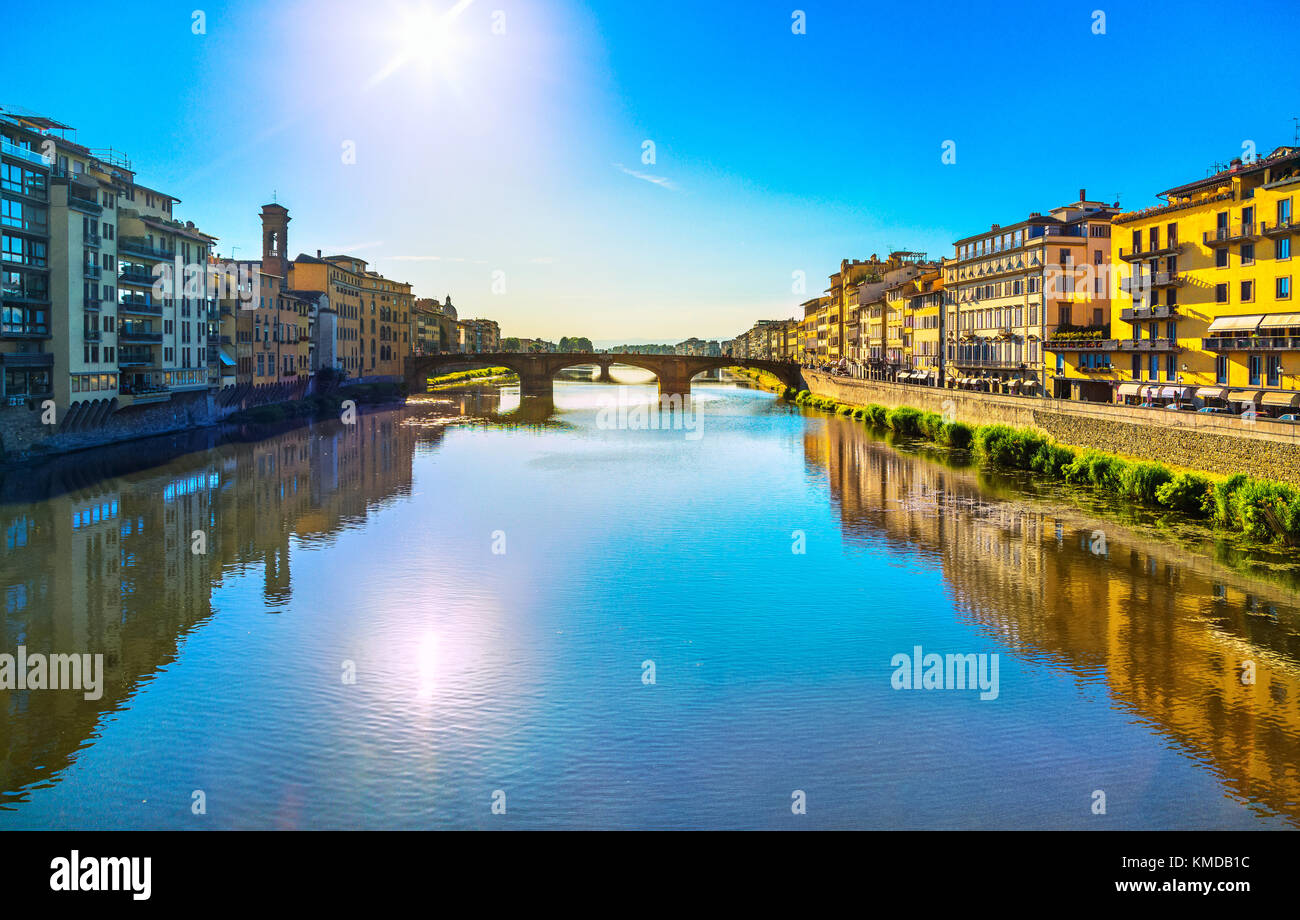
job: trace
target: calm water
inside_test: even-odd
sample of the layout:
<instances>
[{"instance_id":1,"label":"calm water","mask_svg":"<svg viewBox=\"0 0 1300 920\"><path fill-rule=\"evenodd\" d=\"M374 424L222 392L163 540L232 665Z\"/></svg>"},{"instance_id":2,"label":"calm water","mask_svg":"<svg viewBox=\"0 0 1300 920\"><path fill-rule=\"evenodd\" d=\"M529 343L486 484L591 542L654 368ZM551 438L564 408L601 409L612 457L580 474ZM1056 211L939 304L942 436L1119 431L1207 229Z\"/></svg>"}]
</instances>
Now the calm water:
<instances>
[{"instance_id":1,"label":"calm water","mask_svg":"<svg viewBox=\"0 0 1300 920\"><path fill-rule=\"evenodd\" d=\"M1300 624L1291 568L1253 576L1152 521L1101 514L1064 495L1038 494L918 446L888 444L856 423L799 410L741 386L699 384L687 419L694 429L629 430L604 404L621 392L632 426L655 389L575 382L557 385L555 415L516 422L496 417L519 402L507 391L462 394L257 439L219 441L206 432L178 459L152 461L148 444L78 457L3 479L0 652L101 652L105 657L104 697L91 702L74 692L0 690L0 828L150 828L745 827L772 828L1280 828L1300 823ZM998 698L963 690L894 690L891 659L920 645L926 652L999 655ZM791 814L795 789L806 794L807 815ZM505 792L506 815L491 814L494 791ZM1106 815L1092 814L1095 790L1106 793ZM206 815L191 813L195 790L206 796ZM205 535L206 555L191 552L195 530ZM1244 661L1254 662L1255 683L1240 680Z\"/></svg>"}]
</instances>

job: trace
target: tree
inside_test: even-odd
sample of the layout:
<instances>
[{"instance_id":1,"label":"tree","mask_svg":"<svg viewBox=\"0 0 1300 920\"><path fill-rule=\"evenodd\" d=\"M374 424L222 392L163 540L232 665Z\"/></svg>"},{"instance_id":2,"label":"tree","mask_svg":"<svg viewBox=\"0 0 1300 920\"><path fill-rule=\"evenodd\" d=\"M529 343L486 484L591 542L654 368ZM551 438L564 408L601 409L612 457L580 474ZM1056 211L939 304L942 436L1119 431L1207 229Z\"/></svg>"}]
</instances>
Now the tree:
<instances>
[{"instance_id":1,"label":"tree","mask_svg":"<svg viewBox=\"0 0 1300 920\"><path fill-rule=\"evenodd\" d=\"M508 337L501 340L501 349L505 352L516 352L520 351L521 347L520 339L517 337Z\"/></svg>"}]
</instances>

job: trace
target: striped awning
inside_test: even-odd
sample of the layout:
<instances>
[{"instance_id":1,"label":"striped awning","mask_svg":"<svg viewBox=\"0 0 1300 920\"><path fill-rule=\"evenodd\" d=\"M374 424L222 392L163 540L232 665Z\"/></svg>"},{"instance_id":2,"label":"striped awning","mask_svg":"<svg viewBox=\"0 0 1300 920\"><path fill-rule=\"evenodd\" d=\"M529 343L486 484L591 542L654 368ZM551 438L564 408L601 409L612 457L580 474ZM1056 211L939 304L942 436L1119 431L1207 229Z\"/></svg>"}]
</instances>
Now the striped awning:
<instances>
[{"instance_id":1,"label":"striped awning","mask_svg":"<svg viewBox=\"0 0 1300 920\"><path fill-rule=\"evenodd\" d=\"M1219 317L1213 320L1208 329L1209 335L1223 332L1243 332L1256 330L1265 317L1259 314L1254 315L1232 316Z\"/></svg>"},{"instance_id":2,"label":"striped awning","mask_svg":"<svg viewBox=\"0 0 1300 920\"><path fill-rule=\"evenodd\" d=\"M1300 393L1269 392L1264 394L1263 401L1263 405L1275 407L1293 407L1300 406Z\"/></svg>"},{"instance_id":3,"label":"striped awning","mask_svg":"<svg viewBox=\"0 0 1300 920\"><path fill-rule=\"evenodd\" d=\"M1300 327L1300 313L1287 313L1283 314L1273 314L1265 315L1260 324L1260 328L1267 328L1269 329L1291 327Z\"/></svg>"},{"instance_id":4,"label":"striped awning","mask_svg":"<svg viewBox=\"0 0 1300 920\"><path fill-rule=\"evenodd\" d=\"M1124 383L1119 386L1118 390L1119 396L1139 396L1142 389L1140 384L1134 383Z\"/></svg>"},{"instance_id":5,"label":"striped awning","mask_svg":"<svg viewBox=\"0 0 1300 920\"><path fill-rule=\"evenodd\" d=\"M1263 398L1263 391L1249 391L1237 390L1231 392L1228 397L1229 401L1238 402L1257 403Z\"/></svg>"},{"instance_id":6,"label":"striped awning","mask_svg":"<svg viewBox=\"0 0 1300 920\"><path fill-rule=\"evenodd\" d=\"M1146 398L1155 398L1160 396L1160 389L1158 386L1148 385L1142 388L1141 395Z\"/></svg>"},{"instance_id":7,"label":"striped awning","mask_svg":"<svg viewBox=\"0 0 1300 920\"><path fill-rule=\"evenodd\" d=\"M1229 392L1227 388L1211 387L1202 387L1196 391L1197 398L1204 399L1224 399Z\"/></svg>"},{"instance_id":8,"label":"striped awning","mask_svg":"<svg viewBox=\"0 0 1300 920\"><path fill-rule=\"evenodd\" d=\"M1185 397L1190 391L1191 387L1165 387L1160 392L1160 397L1171 399L1180 399Z\"/></svg>"}]
</instances>

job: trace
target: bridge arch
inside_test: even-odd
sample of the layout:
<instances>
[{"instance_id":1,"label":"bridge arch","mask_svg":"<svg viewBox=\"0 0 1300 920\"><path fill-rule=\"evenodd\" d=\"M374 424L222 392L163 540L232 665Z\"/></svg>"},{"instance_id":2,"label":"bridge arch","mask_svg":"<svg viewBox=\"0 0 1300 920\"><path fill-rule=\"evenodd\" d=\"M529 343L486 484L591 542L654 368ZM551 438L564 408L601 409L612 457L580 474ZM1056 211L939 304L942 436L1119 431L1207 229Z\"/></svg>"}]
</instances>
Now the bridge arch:
<instances>
[{"instance_id":1,"label":"bridge arch","mask_svg":"<svg viewBox=\"0 0 1300 920\"><path fill-rule=\"evenodd\" d=\"M505 367L520 376L521 396L552 396L554 375L565 368L595 364L606 373L610 365L618 363L640 368L656 375L660 392L683 395L690 393L690 381L702 371L731 366L741 366L766 370L774 374L788 386L799 388L803 385L799 367L796 363L757 359L624 353L543 353L499 352L482 354L454 354L415 356L406 359L406 379L411 392L425 392L427 378L459 370L490 367Z\"/></svg>"}]
</instances>

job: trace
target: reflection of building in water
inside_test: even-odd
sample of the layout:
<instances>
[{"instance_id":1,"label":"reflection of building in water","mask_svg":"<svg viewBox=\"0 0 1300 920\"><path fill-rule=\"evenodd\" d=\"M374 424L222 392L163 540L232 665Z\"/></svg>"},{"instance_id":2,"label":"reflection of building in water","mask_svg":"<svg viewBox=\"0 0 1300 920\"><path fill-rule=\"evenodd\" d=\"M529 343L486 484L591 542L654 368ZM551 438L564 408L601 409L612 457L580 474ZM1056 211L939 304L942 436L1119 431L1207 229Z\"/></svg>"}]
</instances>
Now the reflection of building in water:
<instances>
[{"instance_id":1,"label":"reflection of building in water","mask_svg":"<svg viewBox=\"0 0 1300 920\"><path fill-rule=\"evenodd\" d=\"M93 732L101 713L118 709L142 681L176 658L178 639L212 614L211 593L229 575L242 575L262 565L267 608L281 607L291 598L291 540L323 542L395 496L409 494L416 441L442 432L402 424L402 412L362 413L351 426L333 422L300 427L256 443L231 443L47 499L0 505L0 524L5 534L0 567L5 606L0 628L0 652L85 653L104 655L104 696L92 702L75 692L0 690L0 806L30 783L51 779ZM196 538L206 542L206 554L194 553Z\"/></svg>"},{"instance_id":2,"label":"reflection of building in water","mask_svg":"<svg viewBox=\"0 0 1300 920\"><path fill-rule=\"evenodd\" d=\"M873 438L861 425L829 418L825 427L806 438L807 463L824 465L847 543L879 542L932 559L942 568L957 609L1013 651L1044 660L1085 680L1101 679L1117 702L1157 727L1216 770L1230 789L1300 823L1300 661L1297 656L1300 613L1292 594L1169 544L1124 531L1122 525L1032 503L991 499L977 471L947 468L937 461L901 453ZM1256 683L1242 683L1243 667L1254 661Z\"/></svg>"}]
</instances>

